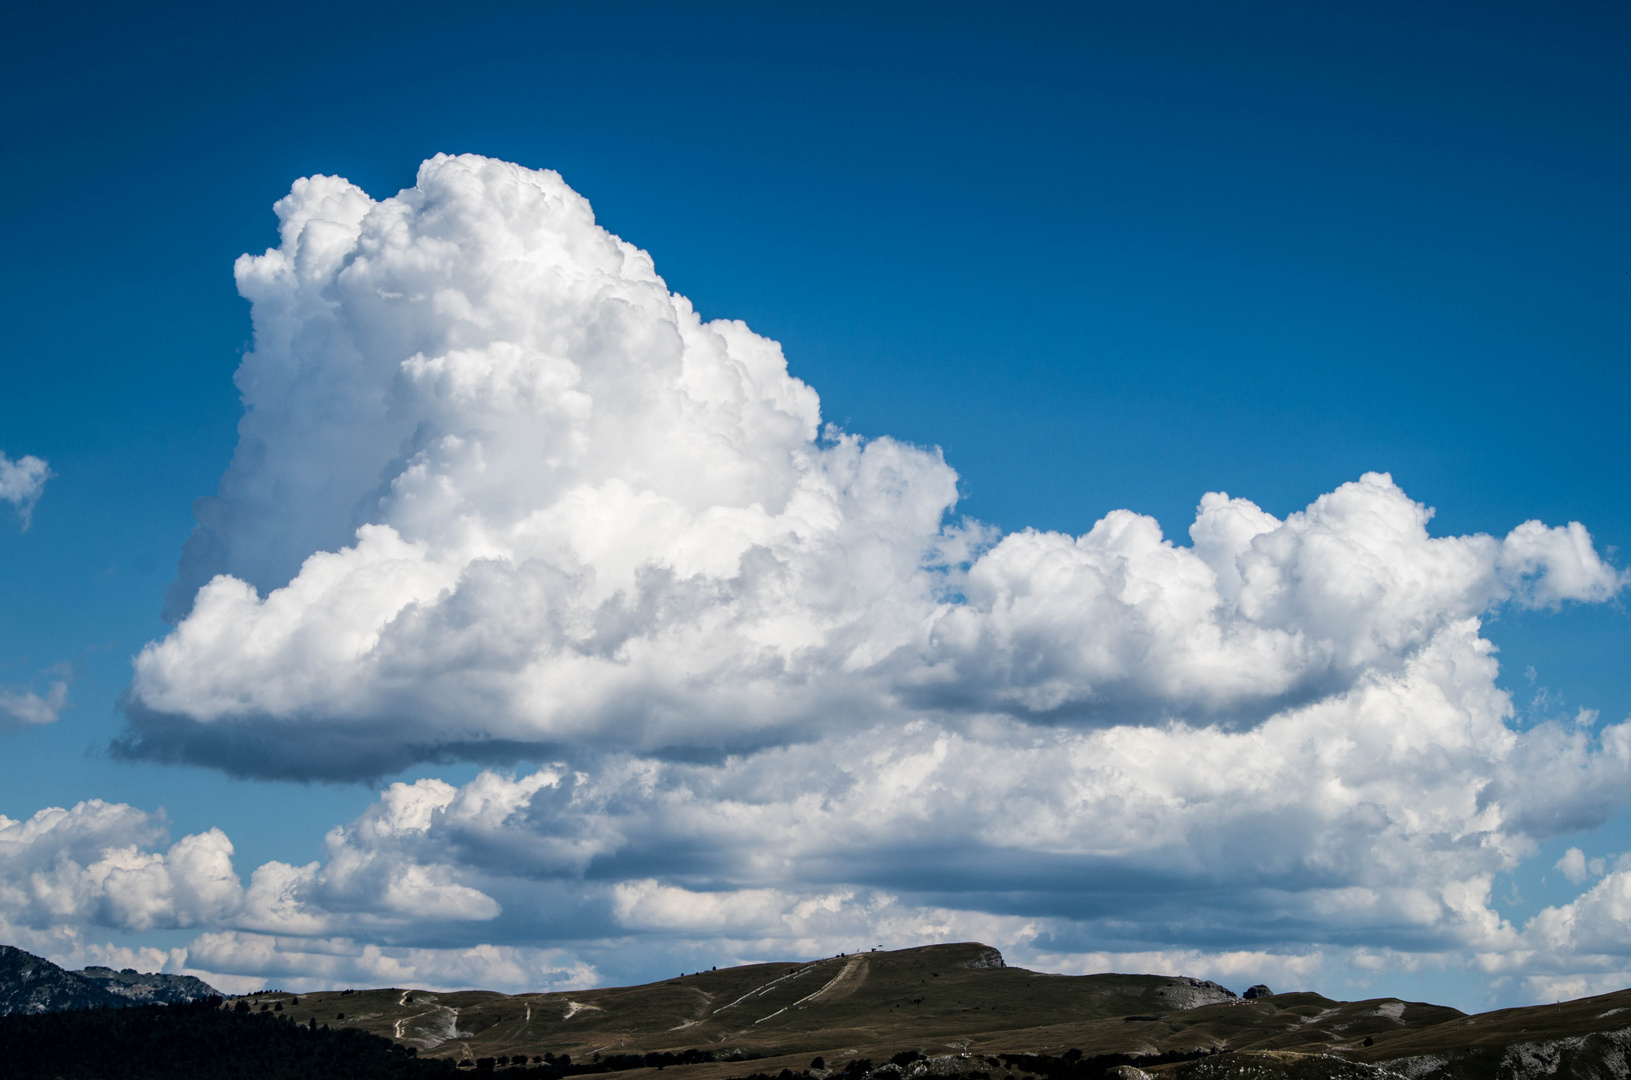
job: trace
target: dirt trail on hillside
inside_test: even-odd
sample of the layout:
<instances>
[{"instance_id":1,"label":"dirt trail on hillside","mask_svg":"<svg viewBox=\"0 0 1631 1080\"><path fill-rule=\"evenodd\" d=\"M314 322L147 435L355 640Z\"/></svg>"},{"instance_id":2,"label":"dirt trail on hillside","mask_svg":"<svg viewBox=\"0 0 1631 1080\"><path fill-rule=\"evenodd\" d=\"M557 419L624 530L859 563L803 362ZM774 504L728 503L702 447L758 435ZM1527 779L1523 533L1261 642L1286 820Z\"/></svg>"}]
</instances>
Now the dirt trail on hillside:
<instances>
[{"instance_id":1,"label":"dirt trail on hillside","mask_svg":"<svg viewBox=\"0 0 1631 1080\"><path fill-rule=\"evenodd\" d=\"M566 1003L567 1007L561 1020L569 1020L580 1013L587 1012L603 1012L602 1007L594 1004L580 1002L568 999Z\"/></svg>"},{"instance_id":2,"label":"dirt trail on hillside","mask_svg":"<svg viewBox=\"0 0 1631 1080\"><path fill-rule=\"evenodd\" d=\"M865 981L869 967L863 957L855 957L847 962L837 975L815 991L753 1022L756 1026L794 1009L803 1009L812 1003L838 1000L853 994ZM812 965L795 974L800 974L813 969Z\"/></svg>"},{"instance_id":3,"label":"dirt trail on hillside","mask_svg":"<svg viewBox=\"0 0 1631 1080\"><path fill-rule=\"evenodd\" d=\"M396 1020L393 1025L393 1038L419 1046L424 1049L432 1049L461 1035L457 1028L459 1009L433 1004L430 1009ZM428 1017L434 1018L412 1028L409 1026Z\"/></svg>"},{"instance_id":4,"label":"dirt trail on hillside","mask_svg":"<svg viewBox=\"0 0 1631 1080\"><path fill-rule=\"evenodd\" d=\"M702 1023L709 1015L709 1010L714 996L696 987L686 987L686 989L698 995L700 1000L697 1005L694 1017L668 1029L672 1031L682 1030Z\"/></svg>"},{"instance_id":5,"label":"dirt trail on hillside","mask_svg":"<svg viewBox=\"0 0 1631 1080\"><path fill-rule=\"evenodd\" d=\"M803 976L816 968L816 964L810 964L785 974L778 978L756 987L717 1010L715 1014L724 1012L749 999L758 996L763 996L780 983Z\"/></svg>"},{"instance_id":6,"label":"dirt trail on hillside","mask_svg":"<svg viewBox=\"0 0 1631 1080\"><path fill-rule=\"evenodd\" d=\"M838 974L819 990L797 1003L800 1008L810 1004L831 1002L843 999L855 993L865 982L869 973L869 965L865 957L858 956L849 960Z\"/></svg>"}]
</instances>

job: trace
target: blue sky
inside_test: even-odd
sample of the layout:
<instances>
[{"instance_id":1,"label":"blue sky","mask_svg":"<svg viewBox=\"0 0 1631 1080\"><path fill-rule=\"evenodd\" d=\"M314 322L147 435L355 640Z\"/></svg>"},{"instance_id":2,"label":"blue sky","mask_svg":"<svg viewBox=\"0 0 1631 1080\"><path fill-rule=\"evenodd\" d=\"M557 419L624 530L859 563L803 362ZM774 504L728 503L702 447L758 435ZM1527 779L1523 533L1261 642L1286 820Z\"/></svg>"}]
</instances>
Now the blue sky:
<instances>
[{"instance_id":1,"label":"blue sky","mask_svg":"<svg viewBox=\"0 0 1631 1080\"><path fill-rule=\"evenodd\" d=\"M303 176L341 175L378 201L410 186L434 153L471 153L559 173L609 231L649 252L661 277L706 319L737 319L782 346L790 373L819 392L821 417L852 433L942 449L960 496L951 519L1082 534L1114 509L1150 515L1181 545L1203 492L1226 491L1281 519L1374 469L1435 512L1431 536L1504 535L1525 520L1583 523L1606 567L1626 567L1628 333L1626 16L1612 7L1369 6L1357 10L1157 4L1131 9L830 6L791 14L729 5L490 5L469 14L412 6L38 8L4 16L5 212L0 452L44 458L52 470L27 530L0 528L0 686L44 694L66 664L69 703L57 720L0 741L0 812L15 820L95 798L168 815L171 840L217 827L232 839L236 870L329 859L323 836L375 808L381 782L426 779L469 785L492 759L451 749L355 784L232 778L210 767L115 759L135 654L172 632L159 616L200 497L214 493L233 458L242 406L231 376L253 342L249 306L233 286L233 260L278 244L270 207ZM429 909L376 938L385 948L552 948L553 979L655 977L695 957L799 951L881 928L877 889L907 908L982 912L998 945L1041 966L1141 955L1248 983L1257 977L1218 956L1267 949L1264 970L1349 996L1357 989L1478 1005L1537 996L1559 979L1613 979L1616 960L1525 971L1453 961L1491 949L1432 924L1328 920L1290 910L1252 942L1191 926L1207 890L1145 866L1173 905L1165 930L1108 931L1081 897L1136 868L1098 852L1048 901L947 900L948 864L914 847L918 877L803 871L776 882L722 870L707 881L664 871L625 822L627 846L586 871L543 876L564 898L533 918L480 865L416 854L505 912L453 925ZM1557 611L1502 603L1478 610L1520 731L1595 709L1595 731L1631 715L1631 624L1620 598L1568 597ZM1631 842L1623 800L1550 811L1585 828L1528 829L1491 879L1491 909L1521 927L1594 887L1553 867L1569 847L1611 866ZM681 886L774 908L840 886L875 905L838 929L741 936L639 914ZM66 929L37 914L6 916L67 959L101 946L183 948L198 935L270 932L214 909L142 918L92 913ZM594 772L620 745L615 725L597 741L556 740L497 763L520 779L553 759ZM1167 701L1157 719L1262 727L1282 700L1228 720ZM804 718L787 752L857 735ZM1089 719L1002 715L1041 731L1101 730ZM203 967L238 979L287 978L277 967ZM1016 843L1010 856L1043 879L1043 855ZM907 704L947 730L977 738L929 704ZM426 981L478 976L423 960ZM745 747L696 729L685 738L736 753ZM858 864L895 850L879 840L852 852ZM328 704L306 702L300 715L321 726ZM996 818L974 830L1005 851ZM663 741L625 748L668 761ZM320 979L367 981L343 965Z\"/></svg>"}]
</instances>

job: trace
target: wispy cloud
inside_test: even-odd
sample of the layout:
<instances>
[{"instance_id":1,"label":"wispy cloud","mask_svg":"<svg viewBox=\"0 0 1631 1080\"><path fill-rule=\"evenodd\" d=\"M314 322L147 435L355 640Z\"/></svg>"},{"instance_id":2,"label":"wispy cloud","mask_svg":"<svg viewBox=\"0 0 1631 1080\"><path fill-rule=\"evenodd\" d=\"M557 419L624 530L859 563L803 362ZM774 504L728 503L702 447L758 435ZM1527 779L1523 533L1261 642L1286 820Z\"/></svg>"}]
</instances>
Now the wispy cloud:
<instances>
[{"instance_id":1,"label":"wispy cloud","mask_svg":"<svg viewBox=\"0 0 1631 1080\"><path fill-rule=\"evenodd\" d=\"M0 686L0 731L8 732L54 723L68 704L68 682L65 676L52 682L43 695L24 687Z\"/></svg>"}]
</instances>

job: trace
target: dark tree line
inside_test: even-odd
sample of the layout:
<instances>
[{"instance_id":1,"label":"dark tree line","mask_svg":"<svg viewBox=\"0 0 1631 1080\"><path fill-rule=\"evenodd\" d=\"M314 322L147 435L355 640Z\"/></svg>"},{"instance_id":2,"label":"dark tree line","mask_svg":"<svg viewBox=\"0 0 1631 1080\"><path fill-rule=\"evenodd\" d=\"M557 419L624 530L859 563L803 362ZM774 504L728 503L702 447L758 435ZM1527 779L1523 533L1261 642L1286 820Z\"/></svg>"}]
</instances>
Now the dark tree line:
<instances>
[{"instance_id":1,"label":"dark tree line","mask_svg":"<svg viewBox=\"0 0 1631 1080\"><path fill-rule=\"evenodd\" d=\"M558 1056L548 1053L528 1059L526 1055L486 1057L458 1062L462 1070L473 1068L478 1072L487 1072L502 1067L508 1080L562 1080L566 1077L616 1072L640 1068L664 1069L668 1066L698 1064L722 1060L749 1060L757 1055L734 1052L721 1057L707 1050L687 1049L679 1052L651 1052L643 1054L625 1054L597 1055L593 1060L574 1063L568 1053Z\"/></svg>"},{"instance_id":2,"label":"dark tree line","mask_svg":"<svg viewBox=\"0 0 1631 1080\"><path fill-rule=\"evenodd\" d=\"M219 997L190 1003L0 1016L0 1072L9 1080L173 1080L179 1076L216 1080L416 1080L457 1076L452 1062L420 1058L387 1039L356 1030L298 1025L276 1013L254 1013L222 1008Z\"/></svg>"},{"instance_id":3,"label":"dark tree line","mask_svg":"<svg viewBox=\"0 0 1631 1080\"><path fill-rule=\"evenodd\" d=\"M1173 1051L1147 1055L1109 1054L1084 1056L1081 1050L1072 1048L1060 1056L1021 1054L1002 1054L999 1059L1017 1070L1045 1077L1049 1080L1101 1080L1114 1066L1129 1065L1146 1069L1155 1066L1183 1062L1211 1056L1215 1050Z\"/></svg>"},{"instance_id":4,"label":"dark tree line","mask_svg":"<svg viewBox=\"0 0 1631 1080\"><path fill-rule=\"evenodd\" d=\"M415 1050L357 1029L298 1024L277 1011L254 1011L245 1000L224 1008L221 998L213 997L191 1003L91 1009L0 1017L0 1075L7 1080L174 1080L180 1076L221 1080L444 1080L502 1069L507 1080L563 1080L567 1077L752 1057L738 1052L719 1057L706 1050L598 1056L593 1060L574 1063L569 1055L485 1057L472 1062L418 1057Z\"/></svg>"},{"instance_id":5,"label":"dark tree line","mask_svg":"<svg viewBox=\"0 0 1631 1080\"><path fill-rule=\"evenodd\" d=\"M998 1070L1004 1063L1019 1072L1053 1080L1104 1080L1110 1069L1122 1065L1132 1065L1145 1068L1211 1056L1215 1050L1177 1051L1148 1055L1109 1054L1086 1056L1078 1049L1072 1049L1059 1056L1024 1054L1005 1054L995 1057L974 1057L969 1059L967 1068L961 1075L969 1080L991 1080L991 1070L979 1068L982 1063ZM878 1068L871 1059L857 1057L827 1075L826 1080L867 1080ZM818 1056L812 1061L809 1069L796 1072L784 1068L778 1075L756 1072L733 1080L817 1080L810 1070L822 1070L826 1062ZM916 1050L905 1050L892 1056L889 1063L905 1073L911 1064L926 1057Z\"/></svg>"}]
</instances>

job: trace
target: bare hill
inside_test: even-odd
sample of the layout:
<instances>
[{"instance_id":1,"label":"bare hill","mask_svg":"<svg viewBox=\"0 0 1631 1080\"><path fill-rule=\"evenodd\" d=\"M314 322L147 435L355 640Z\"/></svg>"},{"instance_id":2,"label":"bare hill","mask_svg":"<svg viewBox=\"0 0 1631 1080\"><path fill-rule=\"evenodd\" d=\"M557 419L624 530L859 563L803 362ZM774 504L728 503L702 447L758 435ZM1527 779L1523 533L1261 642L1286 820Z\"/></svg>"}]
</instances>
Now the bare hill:
<instances>
[{"instance_id":1,"label":"bare hill","mask_svg":"<svg viewBox=\"0 0 1631 1080\"><path fill-rule=\"evenodd\" d=\"M519 1053L620 1054L698 1048L752 1055L813 1053L851 1045L924 1044L956 1048L1050 1025L1066 1025L1237 1000L1232 992L1216 984L1188 978L1140 975L1057 976L1006 967L994 948L974 943L834 957L807 963L771 963L704 972L643 986L562 993L510 996L486 992L435 993L398 989L303 995L293 1016L345 1023L387 1035L431 1053L469 1057Z\"/></svg>"},{"instance_id":2,"label":"bare hill","mask_svg":"<svg viewBox=\"0 0 1631 1080\"><path fill-rule=\"evenodd\" d=\"M713 1062L669 1066L677 1080L726 1080L758 1074L827 1080L851 1063L875 1061L874 1080L952 1075L1004 1080L1083 1077L1084 1061L1141 1060L1147 1071L1183 1080L1228 1076L1292 1077L1391 1076L1430 1078L1631 1075L1631 991L1552 1006L1467 1016L1452 1008L1389 998L1340 1003L1312 993L1280 993L1244 999L1216 983L1174 976L1114 974L1063 977L1007 967L996 950L976 942L714 970L641 986L510 996L487 992L438 993L405 988L249 997L252 1006L280 1004L296 1021L352 1026L386 1036L428 1055L473 1063L567 1056L578 1063L637 1055L706 1051ZM925 1056L914 1064L882 1064L908 1050Z\"/></svg>"}]
</instances>

